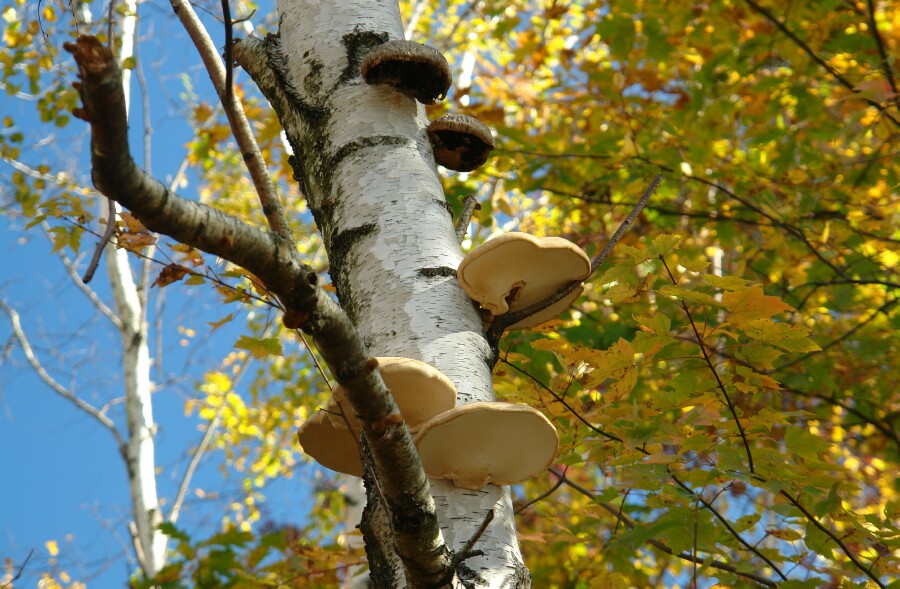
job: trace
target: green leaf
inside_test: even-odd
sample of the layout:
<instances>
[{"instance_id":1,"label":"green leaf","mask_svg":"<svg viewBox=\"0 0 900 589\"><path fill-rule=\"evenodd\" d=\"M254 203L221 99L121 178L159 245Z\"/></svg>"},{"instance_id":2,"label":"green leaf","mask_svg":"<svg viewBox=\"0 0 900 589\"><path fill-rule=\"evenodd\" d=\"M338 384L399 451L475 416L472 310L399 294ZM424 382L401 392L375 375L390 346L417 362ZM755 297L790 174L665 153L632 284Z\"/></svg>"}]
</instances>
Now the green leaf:
<instances>
[{"instance_id":1,"label":"green leaf","mask_svg":"<svg viewBox=\"0 0 900 589\"><path fill-rule=\"evenodd\" d=\"M803 427L789 427L785 434L785 443L788 450L792 453L805 458L816 459L831 446L830 442L820 436L812 434L809 430Z\"/></svg>"},{"instance_id":2,"label":"green leaf","mask_svg":"<svg viewBox=\"0 0 900 589\"><path fill-rule=\"evenodd\" d=\"M238 341L234 344L234 348L248 350L255 359L263 359L271 355L278 356L283 356L282 344L278 338L269 338L259 339L248 336L241 336Z\"/></svg>"}]
</instances>

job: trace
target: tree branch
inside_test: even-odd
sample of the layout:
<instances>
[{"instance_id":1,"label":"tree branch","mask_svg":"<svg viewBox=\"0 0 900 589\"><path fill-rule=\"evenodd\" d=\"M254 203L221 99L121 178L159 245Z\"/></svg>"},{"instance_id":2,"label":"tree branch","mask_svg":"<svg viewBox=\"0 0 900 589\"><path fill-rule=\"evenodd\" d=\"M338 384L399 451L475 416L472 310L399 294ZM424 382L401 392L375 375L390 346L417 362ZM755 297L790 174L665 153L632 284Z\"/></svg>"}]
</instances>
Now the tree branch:
<instances>
[{"instance_id":1,"label":"tree branch","mask_svg":"<svg viewBox=\"0 0 900 589\"><path fill-rule=\"evenodd\" d=\"M12 325L13 333L17 339L29 364L42 381L58 394L74 404L80 409L93 417L112 433L119 447L120 451L124 451L125 442L112 420L102 411L82 399L56 381L44 368L34 352L21 325L19 314L4 301L0 299L0 306L8 315Z\"/></svg>"},{"instance_id":2,"label":"tree branch","mask_svg":"<svg viewBox=\"0 0 900 589\"><path fill-rule=\"evenodd\" d=\"M92 288L85 284L81 277L78 273L74 262L65 254L64 250L60 250L58 254L68 275L69 275L76 287L81 290L100 313L107 317L116 329L122 330L122 321L100 298ZM49 226L45 221L41 225L49 239Z\"/></svg>"},{"instance_id":3,"label":"tree branch","mask_svg":"<svg viewBox=\"0 0 900 589\"><path fill-rule=\"evenodd\" d=\"M455 233L458 241L461 242L464 240L466 234L473 215L474 211L481 208L477 198L475 195L467 195L464 201L463 206L455 226Z\"/></svg>"},{"instance_id":4,"label":"tree branch","mask_svg":"<svg viewBox=\"0 0 900 589\"><path fill-rule=\"evenodd\" d=\"M792 31L779 19L773 15L770 11L764 8L753 0L744 0L756 12L764 17L773 24L789 38L812 59L843 86L855 94L859 92L852 83L833 68L823 59L816 54L808 44L801 39ZM879 110L882 114L896 125L900 125L900 121L887 112L887 107L873 100L867 98L863 98L869 105Z\"/></svg>"},{"instance_id":5,"label":"tree branch","mask_svg":"<svg viewBox=\"0 0 900 589\"><path fill-rule=\"evenodd\" d=\"M73 113L91 124L92 178L100 191L128 208L147 227L193 247L221 257L253 273L280 301L285 311L284 326L302 329L313 336L316 345L338 382L346 388L354 413L360 417L392 521L396 548L405 566L409 586L429 586L442 579L451 565L450 553L441 536L430 488L408 428L377 369L377 361L369 357L359 335L339 305L317 286L318 278L309 266L301 262L295 245L281 235L260 231L217 209L178 196L136 166L129 152L121 73L109 50L93 37L83 36L63 46L75 56L81 82L75 84L84 105Z\"/></svg>"},{"instance_id":6,"label":"tree branch","mask_svg":"<svg viewBox=\"0 0 900 589\"><path fill-rule=\"evenodd\" d=\"M187 0L170 0L172 7L198 51L212 82L214 88L221 101L234 137L249 172L270 229L287 241L292 241L291 231L284 210L252 132L241 103L226 84L226 72L215 45L190 4ZM233 47L226 47L226 55L230 55Z\"/></svg>"},{"instance_id":7,"label":"tree branch","mask_svg":"<svg viewBox=\"0 0 900 589\"><path fill-rule=\"evenodd\" d=\"M894 94L893 101L896 103L898 99L898 89L884 42L879 32L875 18L875 4L874 0L867 0L867 15L869 22L869 29L876 44L881 60L881 64L885 77L891 88Z\"/></svg>"},{"instance_id":8,"label":"tree branch","mask_svg":"<svg viewBox=\"0 0 900 589\"><path fill-rule=\"evenodd\" d=\"M702 557L698 557L689 553L676 553L661 541L650 538L647 543L665 553L679 558L686 561L703 565L708 563L712 567L749 579L768 587L776 587L777 583L753 573L742 572L735 566L715 560L708 561ZM551 467L549 470L558 480L562 481L568 486L589 498L627 527L632 530L637 524L619 509L609 503L597 501L597 495L571 480L564 474Z\"/></svg>"},{"instance_id":9,"label":"tree branch","mask_svg":"<svg viewBox=\"0 0 900 589\"><path fill-rule=\"evenodd\" d=\"M700 502L717 518L734 538L749 551L761 559L783 579L787 579L780 569L767 557L743 538L727 519L698 493L688 485L682 481L666 466L667 473L675 483ZM553 396L558 401L577 419L593 431L607 439L618 442L624 445L625 441L621 438L603 431L587 421L583 416L566 402L563 397L559 395L538 379L523 369L503 359L504 363L530 379ZM646 456L650 456L650 452L640 446L633 446L634 450Z\"/></svg>"}]
</instances>

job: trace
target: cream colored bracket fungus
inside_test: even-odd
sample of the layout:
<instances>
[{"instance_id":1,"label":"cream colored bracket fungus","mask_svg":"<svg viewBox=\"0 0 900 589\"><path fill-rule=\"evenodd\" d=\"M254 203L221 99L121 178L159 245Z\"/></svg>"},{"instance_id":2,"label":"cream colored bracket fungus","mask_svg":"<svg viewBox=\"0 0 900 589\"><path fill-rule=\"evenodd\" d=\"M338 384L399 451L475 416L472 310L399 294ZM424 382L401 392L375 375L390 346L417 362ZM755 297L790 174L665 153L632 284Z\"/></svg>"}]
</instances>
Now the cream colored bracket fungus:
<instances>
[{"instance_id":1,"label":"cream colored bracket fungus","mask_svg":"<svg viewBox=\"0 0 900 589\"><path fill-rule=\"evenodd\" d=\"M548 468L557 455L559 441L555 428L540 411L526 405L498 402L478 402L465 405L442 414L423 425L414 439L427 475L432 478L449 479L457 486L469 489L478 489L488 484L503 485L517 484L539 474Z\"/></svg>"},{"instance_id":2,"label":"cream colored bracket fungus","mask_svg":"<svg viewBox=\"0 0 900 589\"><path fill-rule=\"evenodd\" d=\"M394 357L382 357L377 359L382 378L394 397L403 418L413 432L430 419L453 408L456 403L457 392L455 386L445 375L429 364L413 359ZM356 444L362 424L353 413L347 397L347 391L339 384L325 408L314 413L300 428L298 439L303 450L323 466L341 473L362 476L363 470Z\"/></svg>"},{"instance_id":3,"label":"cream colored bracket fungus","mask_svg":"<svg viewBox=\"0 0 900 589\"><path fill-rule=\"evenodd\" d=\"M366 83L371 85L386 84L424 104L431 104L444 98L452 82L452 77L448 62L441 53L432 47L406 40L392 40L377 46L367 53L361 64L361 74Z\"/></svg>"},{"instance_id":4,"label":"cream colored bracket fungus","mask_svg":"<svg viewBox=\"0 0 900 589\"><path fill-rule=\"evenodd\" d=\"M431 122L428 128L428 134L431 141L436 162L444 167L455 171L468 172L478 168L486 162L494 145L492 134L489 128L476 119L467 115L457 114L448 114Z\"/></svg>"},{"instance_id":5,"label":"cream colored bracket fungus","mask_svg":"<svg viewBox=\"0 0 900 589\"><path fill-rule=\"evenodd\" d=\"M586 253L570 241L559 237L536 237L520 232L511 232L497 236L471 251L462 261L456 274L464 291L492 316L502 315L508 312L519 310L548 297L570 282L583 280L591 274L591 262ZM512 325L509 329L524 329L537 326L553 319L566 310L581 294L583 287L579 287L565 298L529 317Z\"/></svg>"}]
</instances>

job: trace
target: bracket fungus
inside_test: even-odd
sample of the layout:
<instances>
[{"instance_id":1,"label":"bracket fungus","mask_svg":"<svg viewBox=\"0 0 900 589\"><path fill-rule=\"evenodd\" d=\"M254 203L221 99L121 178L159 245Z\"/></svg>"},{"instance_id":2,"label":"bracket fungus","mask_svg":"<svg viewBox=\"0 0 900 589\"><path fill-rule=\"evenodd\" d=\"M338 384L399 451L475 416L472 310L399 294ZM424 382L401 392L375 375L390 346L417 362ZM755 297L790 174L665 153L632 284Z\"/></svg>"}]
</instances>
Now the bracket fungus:
<instances>
[{"instance_id":1,"label":"bracket fungus","mask_svg":"<svg viewBox=\"0 0 900 589\"><path fill-rule=\"evenodd\" d=\"M490 129L478 120L467 115L457 114L448 114L430 123L428 127L428 134L431 141L436 162L448 169L463 172L469 172L484 164L487 160L491 151L494 147L494 141Z\"/></svg>"},{"instance_id":2,"label":"bracket fungus","mask_svg":"<svg viewBox=\"0 0 900 589\"><path fill-rule=\"evenodd\" d=\"M494 317L521 309L546 298L571 282L583 280L591 274L591 263L586 253L573 243L560 237L536 237L520 232L511 232L497 236L471 251L461 262L456 275L464 291ZM523 329L536 326L551 320L568 308L581 294L584 287L580 287L558 302L512 325L509 329Z\"/></svg>"},{"instance_id":3,"label":"bracket fungus","mask_svg":"<svg viewBox=\"0 0 900 589\"><path fill-rule=\"evenodd\" d=\"M363 469L357 445L358 432L353 432L345 427L339 427L335 425L334 417L340 418L340 409L332 398L325 409L317 411L303 423L298 432L298 440L304 452L313 458L321 465L331 470L359 477L363 476Z\"/></svg>"},{"instance_id":4,"label":"bracket fungus","mask_svg":"<svg viewBox=\"0 0 900 589\"><path fill-rule=\"evenodd\" d=\"M415 431L426 422L436 416L452 409L456 403L457 392L455 386L445 375L429 364L418 360L398 357L376 357L384 384L392 393L403 418L411 430ZM316 412L302 424L298 434L298 440L303 450L323 466L336 471L362 477L363 470L356 444L362 425L358 417L353 413L344 388L338 385L325 408Z\"/></svg>"},{"instance_id":5,"label":"bracket fungus","mask_svg":"<svg viewBox=\"0 0 900 589\"><path fill-rule=\"evenodd\" d=\"M452 78L449 64L442 54L434 48L411 41L401 40L392 40L377 46L367 53L361 64L361 74L366 83L371 85L386 84L424 104L431 104L444 98L452 82Z\"/></svg>"},{"instance_id":6,"label":"bracket fungus","mask_svg":"<svg viewBox=\"0 0 900 589\"><path fill-rule=\"evenodd\" d=\"M518 484L544 471L557 456L559 440L555 428L541 412L527 405L499 402L476 402L459 407L437 416L422 426L414 439L426 473L429 477L450 480L457 486L469 489L478 489L488 484L505 485Z\"/></svg>"}]
</instances>

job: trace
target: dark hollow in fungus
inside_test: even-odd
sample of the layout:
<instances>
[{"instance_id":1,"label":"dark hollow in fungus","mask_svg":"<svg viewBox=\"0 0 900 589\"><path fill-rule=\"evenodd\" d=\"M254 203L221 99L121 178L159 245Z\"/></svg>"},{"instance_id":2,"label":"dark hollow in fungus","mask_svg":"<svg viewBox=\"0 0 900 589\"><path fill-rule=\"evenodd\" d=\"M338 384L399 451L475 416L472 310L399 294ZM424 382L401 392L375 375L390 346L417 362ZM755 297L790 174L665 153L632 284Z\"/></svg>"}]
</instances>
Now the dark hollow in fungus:
<instances>
[{"instance_id":1,"label":"dark hollow in fungus","mask_svg":"<svg viewBox=\"0 0 900 589\"><path fill-rule=\"evenodd\" d=\"M424 104L431 104L444 98L451 84L452 80L449 64L440 52L431 47L410 41L394 40L381 44L370 51L364 58L361 64L361 73L367 84L387 84Z\"/></svg>"},{"instance_id":2,"label":"dark hollow in fungus","mask_svg":"<svg viewBox=\"0 0 900 589\"><path fill-rule=\"evenodd\" d=\"M459 114L450 114L433 121L428 128L428 133L432 144L436 162L449 169L462 172L472 171L486 162L494 145L490 129L473 117Z\"/></svg>"}]
</instances>

